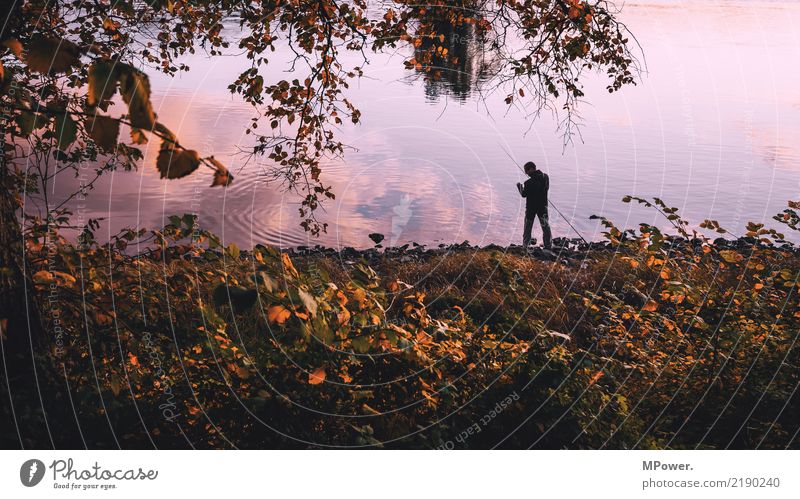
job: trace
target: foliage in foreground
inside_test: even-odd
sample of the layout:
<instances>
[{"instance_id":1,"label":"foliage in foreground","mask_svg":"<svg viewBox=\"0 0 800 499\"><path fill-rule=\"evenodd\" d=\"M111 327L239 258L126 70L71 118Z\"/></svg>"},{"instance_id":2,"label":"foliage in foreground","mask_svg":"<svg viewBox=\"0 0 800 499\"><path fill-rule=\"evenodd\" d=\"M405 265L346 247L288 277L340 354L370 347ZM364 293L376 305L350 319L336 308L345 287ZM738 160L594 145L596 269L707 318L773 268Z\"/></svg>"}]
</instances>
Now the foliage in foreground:
<instances>
[{"instance_id":1,"label":"foliage in foreground","mask_svg":"<svg viewBox=\"0 0 800 499\"><path fill-rule=\"evenodd\" d=\"M163 231L153 233L154 249L135 257L122 250L144 233L127 232L111 244L29 241L29 249L42 255L35 272L46 330L53 334L38 355L41 398L14 407L25 447L263 447L360 446L439 448L532 447L547 448L660 448L709 447L778 448L798 446L798 300L796 291L800 260L795 247L775 243L782 235L752 223L745 239L714 242L688 229L672 207L629 197L660 210L679 232L673 237L650 225L623 232L606 220L608 247L585 252L574 264L543 261L488 249L437 254L416 263L385 258L371 267L361 263L351 265L323 256L295 258L262 245L245 254L233 245L223 249L215 237L197 229L193 217L174 218ZM798 204L792 203L777 219L796 230ZM27 432L25 428L43 420L46 410L49 434ZM715 221L701 226L724 232Z\"/></svg>"}]
</instances>

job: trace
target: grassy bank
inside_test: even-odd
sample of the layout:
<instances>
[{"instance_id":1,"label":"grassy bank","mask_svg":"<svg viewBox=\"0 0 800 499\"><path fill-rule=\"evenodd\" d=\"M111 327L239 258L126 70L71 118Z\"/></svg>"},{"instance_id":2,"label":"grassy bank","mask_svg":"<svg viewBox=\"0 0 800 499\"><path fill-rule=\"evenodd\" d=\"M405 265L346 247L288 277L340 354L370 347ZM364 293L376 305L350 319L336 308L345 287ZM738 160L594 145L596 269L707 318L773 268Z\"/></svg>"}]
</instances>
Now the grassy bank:
<instances>
[{"instance_id":1,"label":"grassy bank","mask_svg":"<svg viewBox=\"0 0 800 499\"><path fill-rule=\"evenodd\" d=\"M30 382L16 383L16 417L25 446L305 448L319 446L369 446L427 448L687 448L798 448L800 362L797 285L800 254L777 233L751 224L746 238L713 241L694 232L665 205L654 203L676 227L673 237L645 224L636 231L621 231L606 220L606 243L578 246L563 243L554 254L525 255L520 249L456 247L335 252L331 250L287 252L261 246L245 253L196 228L192 217L174 218L168 227L151 235L150 250L132 257L127 244L147 234L128 232L110 245L30 242L39 297L46 336L37 346L39 396ZM780 218L792 228L798 226L793 204ZM44 422L46 412L49 434L28 430ZM709 220L705 229L724 231Z\"/></svg>"}]
</instances>

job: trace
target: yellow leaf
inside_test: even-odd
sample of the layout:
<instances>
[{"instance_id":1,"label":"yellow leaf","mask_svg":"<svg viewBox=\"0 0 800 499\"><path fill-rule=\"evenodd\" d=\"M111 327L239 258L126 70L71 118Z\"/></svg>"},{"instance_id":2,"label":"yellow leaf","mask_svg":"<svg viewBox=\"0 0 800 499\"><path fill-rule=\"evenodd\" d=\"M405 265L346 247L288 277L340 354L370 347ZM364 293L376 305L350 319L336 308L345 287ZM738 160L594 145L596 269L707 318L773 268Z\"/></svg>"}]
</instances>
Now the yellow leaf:
<instances>
[{"instance_id":1,"label":"yellow leaf","mask_svg":"<svg viewBox=\"0 0 800 499\"><path fill-rule=\"evenodd\" d=\"M745 258L739 252L732 250L720 250L720 255L726 262L731 263L736 263L741 261Z\"/></svg>"},{"instance_id":2,"label":"yellow leaf","mask_svg":"<svg viewBox=\"0 0 800 499\"><path fill-rule=\"evenodd\" d=\"M353 293L353 300L359 304L359 308L364 308L366 299L366 294L365 290L361 288L357 288Z\"/></svg>"},{"instance_id":3,"label":"yellow leaf","mask_svg":"<svg viewBox=\"0 0 800 499\"><path fill-rule=\"evenodd\" d=\"M324 367L320 367L309 373L309 384L314 385L321 384L326 378L326 372Z\"/></svg>"}]
</instances>

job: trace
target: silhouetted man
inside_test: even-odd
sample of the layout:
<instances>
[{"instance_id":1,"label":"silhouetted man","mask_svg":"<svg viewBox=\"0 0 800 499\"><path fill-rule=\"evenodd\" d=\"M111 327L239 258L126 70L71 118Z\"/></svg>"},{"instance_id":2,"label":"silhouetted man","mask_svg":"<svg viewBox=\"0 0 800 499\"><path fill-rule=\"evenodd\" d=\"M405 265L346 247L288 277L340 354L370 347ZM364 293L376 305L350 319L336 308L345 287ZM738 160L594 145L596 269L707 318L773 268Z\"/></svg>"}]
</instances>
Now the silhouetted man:
<instances>
[{"instance_id":1,"label":"silhouetted man","mask_svg":"<svg viewBox=\"0 0 800 499\"><path fill-rule=\"evenodd\" d=\"M526 198L526 212L523 236L523 247L527 249L530 243L533 224L536 217L540 218L539 219L543 234L543 244L545 249L550 249L551 245L551 231L549 226L548 213L548 202L549 178L545 173L537 169L533 162L529 162L524 165L525 173L530 177L524 184L518 183L517 186L522 197Z\"/></svg>"}]
</instances>

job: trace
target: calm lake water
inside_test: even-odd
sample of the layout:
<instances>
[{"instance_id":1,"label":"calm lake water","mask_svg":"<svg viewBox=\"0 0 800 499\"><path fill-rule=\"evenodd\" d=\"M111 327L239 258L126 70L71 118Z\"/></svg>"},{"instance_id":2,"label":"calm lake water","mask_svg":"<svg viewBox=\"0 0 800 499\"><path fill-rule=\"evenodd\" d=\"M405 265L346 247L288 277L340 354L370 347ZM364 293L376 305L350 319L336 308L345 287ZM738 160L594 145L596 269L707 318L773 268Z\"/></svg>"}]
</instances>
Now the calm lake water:
<instances>
[{"instance_id":1,"label":"calm lake water","mask_svg":"<svg viewBox=\"0 0 800 499\"><path fill-rule=\"evenodd\" d=\"M522 162L532 159L551 176L551 198L587 239L600 239L602 229L589 215L607 215L621 226L635 226L640 222L661 223L652 213L619 201L625 194L662 197L693 222L714 218L737 234L748 221L767 221L791 199L799 199L800 115L800 35L798 2L640 1L626 3L620 16L643 45L648 70L640 84L609 96L601 79L588 79L582 138L564 148L554 122L546 115L531 125L520 111L508 111L500 95L482 102L462 87L443 85L432 88L417 80L409 80L400 56L371 55L366 75L349 94L364 115L362 125L342 128L340 136L356 149L324 169L324 181L333 185L337 198L320 217L329 223L328 233L317 239L308 237L299 227L298 199L261 179L263 165L247 164L235 152L252 144L243 131L254 111L226 90L245 63L236 57L208 59L200 54L187 59L192 71L177 78L151 75L158 115L191 148L223 158L237 177L229 189L210 189L211 175L203 171L183 181L161 181L154 166L159 143L150 141L146 163L135 173L120 172L106 178L89 198L89 216L108 218L102 227L112 232L126 226L159 227L170 214L197 213L201 225L246 248L256 243L370 247L369 232L382 232L393 245L413 241L431 245L469 240L473 244L520 242L525 207L514 186L522 176L503 151L501 144ZM573 236L565 221L550 210L555 236Z\"/></svg>"}]
</instances>

